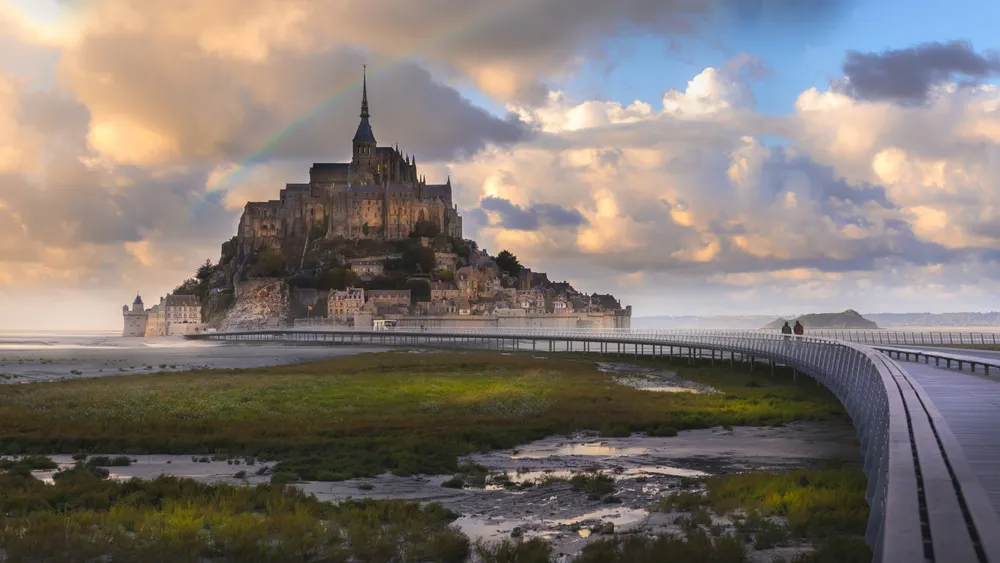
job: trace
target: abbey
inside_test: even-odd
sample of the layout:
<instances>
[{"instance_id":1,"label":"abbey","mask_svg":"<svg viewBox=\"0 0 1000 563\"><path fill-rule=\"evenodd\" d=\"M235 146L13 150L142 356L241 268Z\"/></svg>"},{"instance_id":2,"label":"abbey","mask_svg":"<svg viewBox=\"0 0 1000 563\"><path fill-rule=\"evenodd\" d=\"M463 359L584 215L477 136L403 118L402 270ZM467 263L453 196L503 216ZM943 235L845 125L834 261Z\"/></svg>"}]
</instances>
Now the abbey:
<instances>
[{"instance_id":1,"label":"abbey","mask_svg":"<svg viewBox=\"0 0 1000 563\"><path fill-rule=\"evenodd\" d=\"M462 221L453 202L450 178L443 184L429 184L419 175L415 159L401 153L397 147L378 147L371 127L365 75L363 82L360 122L353 140L353 158L349 163L316 163L311 166L309 184L288 184L280 191L279 200L247 203L238 227L238 237L254 246L292 236L310 236L319 227L327 237L398 239L408 238L418 222L433 223L440 232L456 238L462 237Z\"/></svg>"}]
</instances>

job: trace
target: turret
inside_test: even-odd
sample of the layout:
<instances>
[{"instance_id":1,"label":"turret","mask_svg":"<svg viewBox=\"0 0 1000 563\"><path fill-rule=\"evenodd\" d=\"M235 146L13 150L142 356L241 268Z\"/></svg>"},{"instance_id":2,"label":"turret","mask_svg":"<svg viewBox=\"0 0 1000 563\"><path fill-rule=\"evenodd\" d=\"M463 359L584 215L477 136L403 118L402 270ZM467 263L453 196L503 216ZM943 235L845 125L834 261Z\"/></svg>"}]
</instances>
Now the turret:
<instances>
[{"instance_id":1,"label":"turret","mask_svg":"<svg viewBox=\"0 0 1000 563\"><path fill-rule=\"evenodd\" d=\"M141 298L138 293L132 305L132 312L144 312L144 305Z\"/></svg>"}]
</instances>

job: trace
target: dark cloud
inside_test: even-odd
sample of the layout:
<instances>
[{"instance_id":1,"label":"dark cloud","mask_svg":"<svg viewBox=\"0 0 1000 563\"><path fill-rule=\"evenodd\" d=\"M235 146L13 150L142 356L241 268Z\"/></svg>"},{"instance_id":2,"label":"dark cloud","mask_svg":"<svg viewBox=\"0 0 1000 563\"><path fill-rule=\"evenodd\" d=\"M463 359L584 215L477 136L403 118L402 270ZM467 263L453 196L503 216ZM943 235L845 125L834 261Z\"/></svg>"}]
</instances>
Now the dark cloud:
<instances>
[{"instance_id":1,"label":"dark cloud","mask_svg":"<svg viewBox=\"0 0 1000 563\"><path fill-rule=\"evenodd\" d=\"M523 207L517 205L506 199L489 196L481 200L480 205L483 210L497 213L501 218L501 226L506 229L517 230L537 230L540 226L563 227L578 227L587 224L587 220L575 209L566 209L557 205L545 203L538 203Z\"/></svg>"},{"instance_id":2,"label":"dark cloud","mask_svg":"<svg viewBox=\"0 0 1000 563\"><path fill-rule=\"evenodd\" d=\"M369 75L369 95L376 137L382 145L400 144L402 150L417 151L424 162L467 158L490 144L505 145L522 140L530 129L513 117L498 118L461 96L457 90L439 82L415 62L402 60L389 65L352 48L337 48L319 53L284 53L261 62L225 60L208 54L190 54L179 67L174 54L183 47L165 38L154 41L141 37L145 34L116 33L86 37L62 69L70 84L98 118L127 118L175 141L181 152L173 158L213 163L223 160L240 162L256 154L255 160L294 159L332 160L350 154L350 141L357 126L360 108L362 63L370 63L375 70Z\"/></svg>"},{"instance_id":3,"label":"dark cloud","mask_svg":"<svg viewBox=\"0 0 1000 563\"><path fill-rule=\"evenodd\" d=\"M912 104L924 102L932 86L959 77L975 79L984 79L1000 73L1000 59L994 54L977 54L968 42L952 41L945 43L931 42L904 49L884 51L880 53L864 53L849 50L843 68L848 83L841 83L840 88L863 100L884 100Z\"/></svg>"},{"instance_id":4,"label":"dark cloud","mask_svg":"<svg viewBox=\"0 0 1000 563\"><path fill-rule=\"evenodd\" d=\"M45 185L38 185L19 175L0 175L0 199L7 207L7 211L16 215L21 226L23 239L43 244L50 247L67 249L86 244L119 246L127 242L137 242L150 236L165 237L175 242L193 242L203 240L223 241L231 235L239 212L227 210L217 201L205 197L204 190L196 189L205 184L205 174L197 173L152 176L139 170L119 171L115 176L119 181L127 177L129 184L118 189L108 189L107 185L112 178L102 171L90 169L70 159L59 158L50 164Z\"/></svg>"}]
</instances>

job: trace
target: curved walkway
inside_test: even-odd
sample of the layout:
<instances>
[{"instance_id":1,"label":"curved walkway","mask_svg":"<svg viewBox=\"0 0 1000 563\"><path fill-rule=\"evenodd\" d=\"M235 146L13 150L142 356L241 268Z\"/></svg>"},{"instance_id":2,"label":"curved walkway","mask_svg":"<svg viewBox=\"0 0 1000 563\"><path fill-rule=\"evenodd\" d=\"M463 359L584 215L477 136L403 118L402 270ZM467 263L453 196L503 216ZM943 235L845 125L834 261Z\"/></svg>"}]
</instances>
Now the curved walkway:
<instances>
[{"instance_id":1,"label":"curved walkway","mask_svg":"<svg viewBox=\"0 0 1000 563\"><path fill-rule=\"evenodd\" d=\"M1000 380L982 375L915 362L900 362L913 379L921 386L943 418L959 443L972 470L984 488L994 510L1000 515Z\"/></svg>"}]
</instances>

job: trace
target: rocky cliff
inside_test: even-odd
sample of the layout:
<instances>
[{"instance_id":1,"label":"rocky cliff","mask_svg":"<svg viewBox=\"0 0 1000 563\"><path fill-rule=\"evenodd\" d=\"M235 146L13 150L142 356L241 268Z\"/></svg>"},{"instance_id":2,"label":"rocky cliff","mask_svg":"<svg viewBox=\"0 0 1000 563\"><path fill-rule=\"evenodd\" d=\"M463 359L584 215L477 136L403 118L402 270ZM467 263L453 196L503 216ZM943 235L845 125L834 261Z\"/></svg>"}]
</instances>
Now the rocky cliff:
<instances>
[{"instance_id":1,"label":"rocky cliff","mask_svg":"<svg viewBox=\"0 0 1000 563\"><path fill-rule=\"evenodd\" d=\"M236 289L236 300L219 325L219 329L225 331L250 330L283 326L290 315L291 295L287 283L279 278L258 278L252 280L238 283Z\"/></svg>"}]
</instances>

